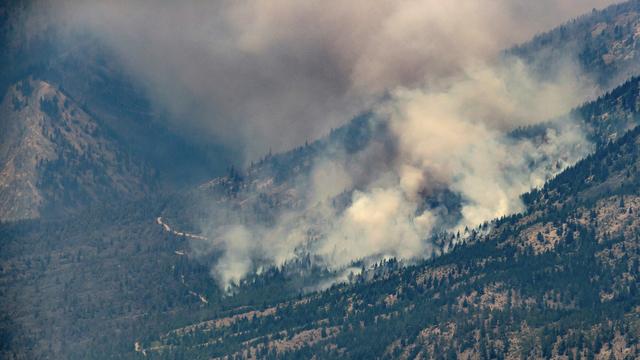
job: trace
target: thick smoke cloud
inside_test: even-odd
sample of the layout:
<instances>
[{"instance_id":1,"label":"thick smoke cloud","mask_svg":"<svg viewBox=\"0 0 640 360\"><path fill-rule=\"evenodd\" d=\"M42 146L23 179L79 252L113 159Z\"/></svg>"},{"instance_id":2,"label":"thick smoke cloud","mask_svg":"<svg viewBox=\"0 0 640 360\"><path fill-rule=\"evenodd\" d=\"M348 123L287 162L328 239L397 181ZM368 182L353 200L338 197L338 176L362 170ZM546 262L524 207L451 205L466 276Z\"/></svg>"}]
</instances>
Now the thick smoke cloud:
<instances>
[{"instance_id":1,"label":"thick smoke cloud","mask_svg":"<svg viewBox=\"0 0 640 360\"><path fill-rule=\"evenodd\" d=\"M508 0L486 1L467 0L349 1L195 1L116 0L108 1L42 0L35 5L29 28L42 30L44 22L53 24L64 33L89 33L101 40L116 52L131 74L144 83L158 106L172 112L178 126L236 147L249 160L262 156L270 147L275 151L284 150L324 134L364 109L398 86L409 87L438 86L478 62L491 58L500 50L589 10L613 2L609 0Z\"/></svg>"},{"instance_id":2,"label":"thick smoke cloud","mask_svg":"<svg viewBox=\"0 0 640 360\"><path fill-rule=\"evenodd\" d=\"M562 71L565 77L545 82L539 81L516 60L497 67L486 66L470 69L450 84L437 90L398 88L376 107L376 119L388 123L393 138L397 140L397 152L387 166L372 172L366 184L355 180L369 166L367 161L353 163L340 156L319 161L311 175L311 186L305 190L310 194L302 210L283 214L274 226L269 227L240 223L212 240L224 249L223 259L214 266L213 273L223 287L238 282L259 264L281 265L308 253L323 265L338 271L349 268L355 260L375 261L393 257L409 261L430 256L437 250L430 241L434 231L457 232L524 209L519 196L532 188L542 186L544 182L589 153L592 149L576 119L564 118L545 130L543 138L519 138L508 135L516 126L531 125L564 114L570 105L591 94L589 85L576 82L580 77L568 67ZM422 200L447 189L461 198L460 216L453 223L446 220L451 210L444 207L424 208ZM356 183L361 183L351 197L350 205L344 210L334 207L329 199L343 191L352 189ZM374 142L361 156L381 159Z\"/></svg>"},{"instance_id":3,"label":"thick smoke cloud","mask_svg":"<svg viewBox=\"0 0 640 360\"><path fill-rule=\"evenodd\" d=\"M400 143L402 167L399 172L401 184L405 192L414 197L427 181L426 176L448 186L467 201L462 210L465 226L474 226L484 221L522 210L518 196L534 187L541 186L557 169L550 168L544 161L569 162L577 160L587 150L577 126L560 134L549 133L547 142L538 147L527 141L515 142L505 138L505 133L517 126L534 124L560 115L571 106L592 95L590 86L575 81L580 78L568 67L561 72L565 76L550 82L539 82L519 61L512 61L497 68L485 67L467 70L463 78L454 82L440 91L410 90L396 90L389 106L383 110L390 119L390 124Z\"/></svg>"},{"instance_id":4,"label":"thick smoke cloud","mask_svg":"<svg viewBox=\"0 0 640 360\"><path fill-rule=\"evenodd\" d=\"M48 8L65 33L88 31L113 49L131 74L146 85L156 105L173 113L177 125L238 147L249 161L270 149L283 150L319 136L363 110L374 109L376 120L387 122L397 149L374 168L368 166L380 159L379 144L373 144L360 155L363 161L351 162L342 157L320 158L312 173L303 210L281 214L273 227L237 221L209 230L213 248L224 250L211 271L222 286L227 286L265 265L280 265L303 254L311 254L328 267L340 271L349 268L354 260L396 257L408 260L431 256L435 249L428 240L434 231L454 231L524 209L518 195L539 185L591 151L579 126L569 118L546 131L543 141L511 138L507 133L517 126L534 124L563 114L595 92L590 83L574 70L570 56L555 63L562 77L543 81L515 59L498 59L500 50L582 13L613 2L605 0L500 0L490 1L460 0L448 2L439 0L302 2L289 0L200 2L137 1L81 2L69 0ZM423 208L422 199L445 190L460 198L462 208L456 218L446 206ZM347 209L338 209L325 199L354 189Z\"/></svg>"}]
</instances>

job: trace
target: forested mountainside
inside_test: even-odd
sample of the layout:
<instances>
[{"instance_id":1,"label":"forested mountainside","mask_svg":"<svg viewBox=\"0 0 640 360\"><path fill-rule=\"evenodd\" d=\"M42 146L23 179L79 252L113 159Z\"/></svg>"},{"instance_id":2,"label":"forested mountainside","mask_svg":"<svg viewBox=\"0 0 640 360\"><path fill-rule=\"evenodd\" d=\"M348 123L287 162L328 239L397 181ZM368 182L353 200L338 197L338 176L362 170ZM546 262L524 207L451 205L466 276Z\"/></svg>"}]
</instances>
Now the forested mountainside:
<instances>
[{"instance_id":1,"label":"forested mountainside","mask_svg":"<svg viewBox=\"0 0 640 360\"><path fill-rule=\"evenodd\" d=\"M628 79L617 87L594 100L574 109L566 116L543 123L530 126L517 128L511 132L511 136L517 138L524 137L533 138L540 137L546 129L566 119L572 119L580 123L582 128L589 140L599 147L603 146L615 140L637 126L640 109L640 77L635 76Z\"/></svg>"},{"instance_id":2,"label":"forested mountainside","mask_svg":"<svg viewBox=\"0 0 640 360\"><path fill-rule=\"evenodd\" d=\"M578 63L581 71L588 75L605 90L613 88L631 76L637 75L640 70L640 1L633 0L613 5L601 10L594 10L589 14L584 15L548 32L538 35L528 42L514 47L504 53L514 55L523 59L534 66L541 74L557 75L557 71L562 69L558 61L563 59Z\"/></svg>"},{"instance_id":3,"label":"forested mountainside","mask_svg":"<svg viewBox=\"0 0 640 360\"><path fill-rule=\"evenodd\" d=\"M638 95L640 87L640 77L632 77L610 92L602 96L596 101L591 102L574 110L570 116L578 119L586 124L586 128L591 140L599 146L604 145L622 136L628 131L636 127L638 123L638 114L640 111L640 99Z\"/></svg>"},{"instance_id":4,"label":"forested mountainside","mask_svg":"<svg viewBox=\"0 0 640 360\"><path fill-rule=\"evenodd\" d=\"M353 279L352 283L318 293L296 296L332 275L304 260L248 278L232 297L225 296L210 275L210 260L193 255L195 240L166 230L156 222L159 215L178 231L196 231L189 220L197 215L184 199L225 199L241 206L254 201L266 210L296 205L292 193L294 178L303 175L315 155L334 148L336 154L357 154L371 141L385 141L385 127L374 127L366 114L324 139L284 154L270 155L243 173L233 169L229 175L190 191L127 202L112 200L67 219L34 220L0 223L0 289L2 356L8 358L39 358L51 353L53 358L131 358L146 357L201 358L253 349L260 354L300 357L314 350L329 356L366 357L373 354L397 357L437 346L438 353L449 354L493 349L495 354L548 352L549 341L562 352L580 347L605 354L612 348L633 344L634 297L630 297L635 277L633 260L635 225L637 182L637 129L623 137L613 134L634 126L637 120L638 79L632 79L616 90L575 110L593 128L592 135L603 139L598 152L556 178L544 188L524 196L529 208L527 214L501 220L471 236L469 242L448 255L404 269L392 261ZM272 179L256 199L242 202L264 179ZM623 257L608 266L602 255ZM537 136L532 129L521 129L528 136ZM594 314L576 325L585 313ZM438 239L446 246L452 238ZM480 318L486 326L477 328Z\"/></svg>"},{"instance_id":5,"label":"forested mountainside","mask_svg":"<svg viewBox=\"0 0 640 360\"><path fill-rule=\"evenodd\" d=\"M136 350L149 358L302 358L314 356L318 358L541 358L632 359L640 356L640 305L638 290L640 220L637 215L640 208L639 186L640 132L637 128L566 171L540 190L526 195L529 206L527 212L495 221L486 235L474 229L464 244L444 256L405 268L393 260L355 277L352 284L335 286L329 290L256 307L238 309L234 314L216 317L164 332L150 342L140 342Z\"/></svg>"},{"instance_id":6,"label":"forested mountainside","mask_svg":"<svg viewBox=\"0 0 640 360\"><path fill-rule=\"evenodd\" d=\"M355 118L346 125L334 130L327 136L313 142L281 154L269 154L245 169L229 168L226 175L212 179L188 191L181 192L172 197L162 214L183 228L199 231L198 225L213 220L215 224L223 224L234 218L242 217L246 222L255 221L271 225L282 211L299 209L312 194L308 192L312 181L312 171L320 162L329 160L348 164L356 164L373 157L380 163L371 163L371 169L384 168L385 153L392 154L394 150L394 145L385 123L377 120L369 112ZM347 203L350 193L345 193L335 198L334 203ZM378 146L368 146L374 143ZM377 156L372 156L371 151Z\"/></svg>"},{"instance_id":7,"label":"forested mountainside","mask_svg":"<svg viewBox=\"0 0 640 360\"><path fill-rule=\"evenodd\" d=\"M190 239L167 231L157 223L155 216L167 205L167 198L160 197L131 202L109 201L68 218L30 220L0 223L0 337L0 359L62 358L69 359L110 359L139 358L134 351L134 342L149 339L176 326L197 322L244 308L279 301L298 293L307 284L314 284L328 274L322 268L303 272L273 269L256 278L254 283L230 298L212 278L208 264L192 257Z\"/></svg>"}]
</instances>

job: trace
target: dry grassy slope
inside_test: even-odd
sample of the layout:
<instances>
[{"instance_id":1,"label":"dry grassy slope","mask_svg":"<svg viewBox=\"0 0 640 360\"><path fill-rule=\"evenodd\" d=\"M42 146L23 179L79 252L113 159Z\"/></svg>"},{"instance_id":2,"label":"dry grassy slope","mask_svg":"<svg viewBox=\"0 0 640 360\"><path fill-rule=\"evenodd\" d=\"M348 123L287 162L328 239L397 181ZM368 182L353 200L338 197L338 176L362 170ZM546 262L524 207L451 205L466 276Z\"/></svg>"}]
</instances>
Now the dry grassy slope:
<instances>
[{"instance_id":1,"label":"dry grassy slope","mask_svg":"<svg viewBox=\"0 0 640 360\"><path fill-rule=\"evenodd\" d=\"M104 133L92 118L67 96L58 89L47 82L35 80L25 80L10 87L0 106L0 219L12 220L38 217L47 208L68 209L115 195L140 196L148 190L148 185L144 183L145 171L143 166L133 161L111 140Z\"/></svg>"}]
</instances>

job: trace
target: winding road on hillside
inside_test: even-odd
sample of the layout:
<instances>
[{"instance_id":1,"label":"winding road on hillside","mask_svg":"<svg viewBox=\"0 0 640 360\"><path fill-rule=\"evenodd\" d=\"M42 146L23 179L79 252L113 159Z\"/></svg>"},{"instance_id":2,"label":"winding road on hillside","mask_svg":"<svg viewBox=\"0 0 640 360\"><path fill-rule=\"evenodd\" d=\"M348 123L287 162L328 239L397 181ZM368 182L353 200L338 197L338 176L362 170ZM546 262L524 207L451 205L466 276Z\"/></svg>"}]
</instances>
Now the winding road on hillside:
<instances>
[{"instance_id":1,"label":"winding road on hillside","mask_svg":"<svg viewBox=\"0 0 640 360\"><path fill-rule=\"evenodd\" d=\"M185 232L181 232L176 230L173 230L170 225L163 221L162 217L156 217L156 223L162 227L165 232L168 232L177 236L182 236L193 239L198 240L208 240L208 238L203 236L193 234ZM184 286L188 288L189 294L198 298L204 304L208 304L207 298L201 294L189 289L185 281L184 275L181 275L181 282ZM179 250L175 250L174 253L179 256L184 256L186 251Z\"/></svg>"},{"instance_id":2,"label":"winding road on hillside","mask_svg":"<svg viewBox=\"0 0 640 360\"><path fill-rule=\"evenodd\" d=\"M208 238L203 236L175 230L170 227L170 225L163 221L162 216L161 218L160 216L156 218L156 223L161 226L163 227L164 231L169 232L177 236L182 236L193 239L200 240L208 240Z\"/></svg>"}]
</instances>

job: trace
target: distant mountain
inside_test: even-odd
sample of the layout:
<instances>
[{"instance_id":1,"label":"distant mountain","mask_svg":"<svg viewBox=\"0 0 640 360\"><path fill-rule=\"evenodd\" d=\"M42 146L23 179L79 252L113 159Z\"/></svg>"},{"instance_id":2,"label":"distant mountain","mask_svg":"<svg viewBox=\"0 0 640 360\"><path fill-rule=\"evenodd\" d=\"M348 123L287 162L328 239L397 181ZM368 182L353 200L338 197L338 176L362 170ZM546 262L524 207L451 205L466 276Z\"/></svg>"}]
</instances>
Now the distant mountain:
<instances>
[{"instance_id":1,"label":"distant mountain","mask_svg":"<svg viewBox=\"0 0 640 360\"><path fill-rule=\"evenodd\" d=\"M119 60L99 39L83 34L68 38L57 28L30 29L25 26L32 1L8 1L0 4L0 46L3 50L0 54L0 97L10 103L16 86L30 79L44 82L67 98L90 119L100 131L100 136L108 138L113 148L119 148L119 155L126 154L125 158L113 161L134 161L137 167L144 167L146 174L153 174L149 187L156 186L163 191L172 192L221 174L235 158L225 147L209 141L196 142L177 128L170 125L169 115L153 107L141 85L127 73ZM14 122L25 121L9 106L3 108L3 123L9 127L9 111L14 112L10 119ZM64 181L74 182L72 167L63 168L71 163L60 164L59 172L69 178ZM84 190L101 194L107 187L100 187L89 190L88 185ZM65 193L72 187L64 187L58 197L73 196ZM127 169L113 168L116 172L122 170L126 173L111 176L128 177ZM120 193L122 189L115 188L106 193ZM0 158L0 167L10 166L4 162ZM17 218L25 216L0 217L4 219ZM96 198L88 196L87 204ZM39 212L32 212L29 216L36 216Z\"/></svg>"},{"instance_id":2,"label":"distant mountain","mask_svg":"<svg viewBox=\"0 0 640 360\"><path fill-rule=\"evenodd\" d=\"M602 10L596 10L560 26L548 32L537 35L530 41L506 51L507 55L514 55L527 61L541 74L548 76L554 76L563 68L557 65L564 60L574 61L579 65L580 70L590 77L605 91L611 89L632 76L640 74L640 0L631 0L618 4L612 5Z\"/></svg>"},{"instance_id":3,"label":"distant mountain","mask_svg":"<svg viewBox=\"0 0 640 360\"><path fill-rule=\"evenodd\" d=\"M11 86L0 105L0 219L13 220L37 217L44 213L55 211L67 212L109 199L131 197L141 197L154 187L154 173L144 162L134 157L124 149L88 114L71 98L49 83L38 80L25 80Z\"/></svg>"},{"instance_id":4,"label":"distant mountain","mask_svg":"<svg viewBox=\"0 0 640 360\"><path fill-rule=\"evenodd\" d=\"M172 191L196 184L223 173L234 161L239 161L235 153L209 139L201 139L179 127L180 119L175 119L152 104L143 86L125 70L118 59L96 39L80 37L72 49L56 43L52 50L46 50L47 61L27 73L31 76L42 79L57 86L76 100L86 112L92 115L100 125L132 153L143 159L157 171L159 181L166 191Z\"/></svg>"}]
</instances>

